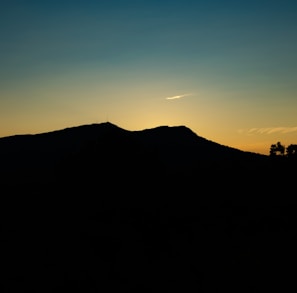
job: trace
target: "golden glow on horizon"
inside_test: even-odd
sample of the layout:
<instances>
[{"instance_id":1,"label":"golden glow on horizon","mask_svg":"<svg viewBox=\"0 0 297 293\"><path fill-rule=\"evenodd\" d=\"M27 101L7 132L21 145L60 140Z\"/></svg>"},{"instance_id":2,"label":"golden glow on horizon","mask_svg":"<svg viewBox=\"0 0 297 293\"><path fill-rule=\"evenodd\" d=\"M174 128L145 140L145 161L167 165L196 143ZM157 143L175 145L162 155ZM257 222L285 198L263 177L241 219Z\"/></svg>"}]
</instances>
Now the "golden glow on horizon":
<instances>
[{"instance_id":1,"label":"golden glow on horizon","mask_svg":"<svg viewBox=\"0 0 297 293\"><path fill-rule=\"evenodd\" d=\"M31 87L24 86L17 90L5 91L1 90L1 94L6 97L5 111L0 112L0 123L2 127L0 131L0 137L18 134L30 134L46 132L84 124L100 123L108 121L128 130L139 130L157 127L162 125L173 126L185 125L198 135L221 144L247 151L268 154L270 145L280 140L285 146L296 142L297 125L286 126L287 120L277 120L279 104L268 105L251 101L245 96L238 98L239 92L233 93L215 86L211 86L207 83L199 86L199 94L192 94L198 92L198 87L188 85L184 86L175 79L160 80L152 79L134 81L133 76L129 76L114 82L99 82L101 77L90 71L90 79L86 78L88 72L83 72L82 76L76 72L72 75L65 77L65 84L60 80L58 84L52 81L44 80ZM80 85L80 81L85 79L89 81ZM273 125L282 124L281 126L269 126ZM271 111L275 115L271 118Z\"/></svg>"}]
</instances>

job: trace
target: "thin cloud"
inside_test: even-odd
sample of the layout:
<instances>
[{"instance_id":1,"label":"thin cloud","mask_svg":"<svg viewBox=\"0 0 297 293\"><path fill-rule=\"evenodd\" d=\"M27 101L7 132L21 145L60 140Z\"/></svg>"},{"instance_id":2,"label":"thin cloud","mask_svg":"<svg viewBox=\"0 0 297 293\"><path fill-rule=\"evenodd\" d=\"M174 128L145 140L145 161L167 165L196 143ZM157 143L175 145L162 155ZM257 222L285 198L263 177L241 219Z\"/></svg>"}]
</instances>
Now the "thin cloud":
<instances>
[{"instance_id":1,"label":"thin cloud","mask_svg":"<svg viewBox=\"0 0 297 293\"><path fill-rule=\"evenodd\" d=\"M171 100L178 99L191 95L192 94L181 94L183 95L178 95L174 96L166 97L167 100Z\"/></svg>"},{"instance_id":2,"label":"thin cloud","mask_svg":"<svg viewBox=\"0 0 297 293\"><path fill-rule=\"evenodd\" d=\"M246 134L267 134L280 133L284 134L286 133L297 132L297 126L293 127L275 127L257 128L252 128L246 131L248 133ZM240 133L245 132L245 131L241 130L239 130Z\"/></svg>"}]
</instances>

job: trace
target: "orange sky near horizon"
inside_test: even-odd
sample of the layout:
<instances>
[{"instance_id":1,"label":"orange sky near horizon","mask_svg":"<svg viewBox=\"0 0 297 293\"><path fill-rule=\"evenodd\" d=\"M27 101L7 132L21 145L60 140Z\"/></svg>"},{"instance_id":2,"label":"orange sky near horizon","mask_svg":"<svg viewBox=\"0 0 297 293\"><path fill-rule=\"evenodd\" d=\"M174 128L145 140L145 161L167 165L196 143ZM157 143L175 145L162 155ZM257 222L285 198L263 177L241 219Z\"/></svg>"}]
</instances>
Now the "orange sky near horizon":
<instances>
[{"instance_id":1,"label":"orange sky near horizon","mask_svg":"<svg viewBox=\"0 0 297 293\"><path fill-rule=\"evenodd\" d=\"M129 0L124 2L116 0L106 1L46 1L40 2L15 0L1 4L0 18L2 42L0 52L0 137L21 134L36 134L86 124L109 122L128 130L140 130L164 125L173 126L184 125L200 136L218 143L244 150L268 155L271 144L279 141L284 145L297 144L297 13L297 1L255 1L241 2L229 0L225 1L155 1Z\"/></svg>"}]
</instances>

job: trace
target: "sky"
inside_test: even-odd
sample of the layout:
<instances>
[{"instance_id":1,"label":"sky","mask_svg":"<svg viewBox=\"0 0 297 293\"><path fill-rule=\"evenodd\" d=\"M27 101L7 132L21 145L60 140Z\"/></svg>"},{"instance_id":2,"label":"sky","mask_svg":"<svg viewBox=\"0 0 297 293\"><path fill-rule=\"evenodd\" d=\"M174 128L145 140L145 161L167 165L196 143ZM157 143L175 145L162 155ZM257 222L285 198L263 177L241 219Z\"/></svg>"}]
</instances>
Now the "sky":
<instances>
[{"instance_id":1,"label":"sky","mask_svg":"<svg viewBox=\"0 0 297 293\"><path fill-rule=\"evenodd\" d=\"M297 143L297 0L251 0L247 1L223 0L149 0L80 0L0 0L0 137L21 134L35 134L87 124L100 123L108 121L130 131L152 128L163 125L174 126L184 125L200 136L223 145L258 153L269 154L270 146L279 141L285 146Z\"/></svg>"}]
</instances>

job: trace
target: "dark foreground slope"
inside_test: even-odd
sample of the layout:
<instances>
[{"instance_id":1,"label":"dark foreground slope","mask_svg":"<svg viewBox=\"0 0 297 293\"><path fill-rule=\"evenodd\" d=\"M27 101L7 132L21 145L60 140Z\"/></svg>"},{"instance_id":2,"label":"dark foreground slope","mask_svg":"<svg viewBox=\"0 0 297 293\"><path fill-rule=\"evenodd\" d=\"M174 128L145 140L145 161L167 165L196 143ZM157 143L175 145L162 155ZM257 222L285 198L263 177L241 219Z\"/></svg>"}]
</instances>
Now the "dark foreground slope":
<instances>
[{"instance_id":1,"label":"dark foreground slope","mask_svg":"<svg viewBox=\"0 0 297 293\"><path fill-rule=\"evenodd\" d=\"M34 136L19 136L0 139L1 169L1 182L2 266L4 270L2 277L3 292L214 292L225 290L236 292L263 292L271 289L285 291L290 285L295 287L296 239L297 229L294 181L296 174L293 163L256 154L244 152L214 143L198 136L186 127L162 127L134 132L127 131L109 123L96 125L82 126Z\"/></svg>"}]
</instances>

